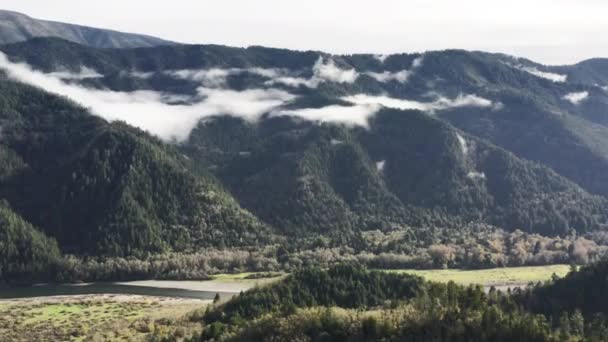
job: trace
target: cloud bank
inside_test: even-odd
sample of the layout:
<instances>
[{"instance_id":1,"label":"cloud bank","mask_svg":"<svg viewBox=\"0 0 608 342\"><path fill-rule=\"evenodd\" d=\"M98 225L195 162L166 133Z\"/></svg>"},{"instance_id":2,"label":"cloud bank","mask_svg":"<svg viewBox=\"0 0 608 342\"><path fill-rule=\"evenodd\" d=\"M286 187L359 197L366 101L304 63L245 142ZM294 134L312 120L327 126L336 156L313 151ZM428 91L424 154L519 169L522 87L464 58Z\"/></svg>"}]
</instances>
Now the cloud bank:
<instances>
[{"instance_id":1,"label":"cloud bank","mask_svg":"<svg viewBox=\"0 0 608 342\"><path fill-rule=\"evenodd\" d=\"M19 81L36 86L53 93L65 96L90 109L92 113L110 121L120 120L156 135L163 139L181 141L187 138L191 130L202 118L222 114L236 116L251 120L255 120L261 115L270 111L294 99L294 95L275 89L253 89L242 91L237 91L221 89L214 89L202 87L198 89L198 96L192 104L185 104L173 105L167 103L173 96L151 91L119 92L107 90L88 89L81 86L66 83L60 78L52 74L45 74L34 70L26 64L10 62L4 54L0 53L0 68L5 70L10 77Z\"/></svg>"},{"instance_id":2,"label":"cloud bank","mask_svg":"<svg viewBox=\"0 0 608 342\"><path fill-rule=\"evenodd\" d=\"M81 66L79 73L74 73L67 70L56 71L49 74L49 76L67 80L81 80L91 78L100 78L105 76L92 69L85 67L87 66Z\"/></svg>"},{"instance_id":3,"label":"cloud bank","mask_svg":"<svg viewBox=\"0 0 608 342\"><path fill-rule=\"evenodd\" d=\"M365 72L365 74L373 78L379 82L386 83L394 80L401 83L405 83L410 75L410 71L406 70L402 70L402 71L394 73L389 72L385 71L381 73L371 72Z\"/></svg>"},{"instance_id":4,"label":"cloud bank","mask_svg":"<svg viewBox=\"0 0 608 342\"><path fill-rule=\"evenodd\" d=\"M464 95L460 93L455 99L450 99L439 95L437 99L431 102L421 102L412 100L392 98L385 96L377 96L362 94L344 97L343 100L359 105L380 105L385 107L403 110L417 110L431 112L453 108L462 107L495 107L499 104L495 104L490 100L471 94Z\"/></svg>"},{"instance_id":5,"label":"cloud bank","mask_svg":"<svg viewBox=\"0 0 608 342\"><path fill-rule=\"evenodd\" d=\"M164 72L164 73L173 77L183 79L201 82L203 86L210 87L222 87L226 85L226 81L229 76L247 73L256 75L271 79L279 78L289 74L289 71L285 69L252 67L253 68L231 68L223 69L219 68L203 69L188 69L168 71Z\"/></svg>"},{"instance_id":6,"label":"cloud bank","mask_svg":"<svg viewBox=\"0 0 608 342\"><path fill-rule=\"evenodd\" d=\"M279 110L272 113L271 116L287 116L298 117L307 120L323 123L329 122L343 124L349 126L357 126L368 127L368 119L375 114L381 107L377 104L364 104L362 105L345 106L339 105L332 105L319 108L308 108L289 110Z\"/></svg>"},{"instance_id":7,"label":"cloud bank","mask_svg":"<svg viewBox=\"0 0 608 342\"><path fill-rule=\"evenodd\" d=\"M284 105L294 100L297 96L283 90L273 88L263 89L250 89L239 91L224 88L226 77L232 74L246 72L256 74L274 81L281 80L286 83L289 71L282 69L267 69L259 68L237 69L180 70L167 72L177 77L193 80L201 84L195 96L189 96L149 91L122 92L103 89L93 89L67 82L67 80L82 79L98 75L94 70L83 68L77 74L64 71L47 74L34 70L27 64L10 62L4 54L0 53L0 69L6 70L8 76L16 80L39 87L47 91L67 97L89 109L91 113L110 121L119 120L140 128L169 141L182 141L187 139L192 129L204 118L221 115L228 115L254 121L264 114L275 116L290 116L321 123L337 123L346 125L367 127L369 118L374 115L383 107L399 109L414 109L431 113L436 111L450 108L471 106L480 107L491 107L496 105L492 101L472 94L458 96L452 99L435 94L435 100L430 102L422 102L385 96L374 96L362 94L349 96L341 98L353 105L332 105L320 108L284 109ZM360 74L353 69L341 69L332 60L326 61L320 58L313 67L313 78L304 81L307 86L315 86L324 81L353 83ZM151 77L151 74L145 73L141 77ZM293 82L299 82L297 78L293 78Z\"/></svg>"}]
</instances>

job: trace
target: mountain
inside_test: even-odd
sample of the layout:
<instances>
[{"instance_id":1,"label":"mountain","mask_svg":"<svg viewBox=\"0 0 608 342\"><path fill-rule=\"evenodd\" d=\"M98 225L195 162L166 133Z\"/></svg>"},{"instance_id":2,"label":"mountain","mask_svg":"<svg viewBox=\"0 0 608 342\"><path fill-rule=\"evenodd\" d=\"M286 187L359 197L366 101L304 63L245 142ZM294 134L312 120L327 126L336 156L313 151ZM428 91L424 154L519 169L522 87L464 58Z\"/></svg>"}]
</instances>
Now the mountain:
<instances>
[{"instance_id":1,"label":"mountain","mask_svg":"<svg viewBox=\"0 0 608 342\"><path fill-rule=\"evenodd\" d=\"M89 27L36 19L20 13L4 10L0 10L0 44L13 43L23 41L37 37L56 37L89 46L100 48L126 48L147 47L163 45L174 45L175 43L149 36L143 35L126 33Z\"/></svg>"},{"instance_id":2,"label":"mountain","mask_svg":"<svg viewBox=\"0 0 608 342\"><path fill-rule=\"evenodd\" d=\"M422 55L391 55L380 61L373 55L333 56L317 52L302 52L254 47L243 49L220 46L197 45L152 48L143 50L98 50L67 43L63 41L46 39L5 46L1 49L12 59L24 61L46 72L61 70L80 71L83 66L99 73L104 77L86 79L81 82L88 86L122 91L151 90L192 96L196 94L201 82L173 75L166 71L226 70L265 70L285 73L280 80L300 81L315 79L311 69L320 58L331 58L343 70L359 70L359 77L353 82L323 82L313 89L303 86L295 87L279 82L273 86L286 90L298 96L300 105L330 105L337 98L351 95L364 94L409 101L427 102L434 98L438 101L449 99L474 100L471 94L493 101L495 107L462 105L437 111L436 115L464 131L487 140L523 158L544 164L594 194L608 196L608 131L605 110L608 105L608 82L591 84L577 80L586 77L580 66L588 62L568 67L548 67L529 61L501 55L453 50L426 53ZM268 79L254 73L233 73L226 76L227 87L234 89L251 89L268 87ZM575 104L565 98L573 94L588 95ZM416 68L411 67L416 59L422 62ZM393 77L400 75L407 79L403 82ZM140 74L126 73L125 70L135 70ZM578 165L594 165L582 170Z\"/></svg>"},{"instance_id":3,"label":"mountain","mask_svg":"<svg viewBox=\"0 0 608 342\"><path fill-rule=\"evenodd\" d=\"M120 123L109 124L66 100L2 78L0 82L0 97L2 137L0 141L3 163L0 197L7 199L13 209L33 224L21 224L27 230L37 229L41 232L56 239L62 251L84 255L141 255L171 251L186 251L207 246L234 245L251 245L271 241L273 234L271 230L239 206L210 175L190 171L187 159L174 149L136 129Z\"/></svg>"},{"instance_id":4,"label":"mountain","mask_svg":"<svg viewBox=\"0 0 608 342\"><path fill-rule=\"evenodd\" d=\"M139 258L168 253L195 253L206 248L270 249L273 258L279 258L277 243L290 251L302 252L322 247L352 248L353 253L392 252L432 259L427 247L472 239L497 254L505 252L479 239L495 232L523 232L559 239L595 238L599 245L608 220L608 128L602 114L608 93L600 86L577 80L574 75L584 76L576 66L559 69L504 55L454 50L384 56L362 55L341 56L312 51L293 51L260 47L237 48L215 45L178 45L131 49L99 49L56 38L39 38L1 46L3 75L0 79L0 155L5 161L0 168L0 197L27 226L54 241L63 254L111 257L133 256ZM537 254L542 247L535 237L520 246L505 237L506 248ZM575 257L574 243L554 243L563 262ZM81 101L85 108L51 92Z\"/></svg>"}]
</instances>

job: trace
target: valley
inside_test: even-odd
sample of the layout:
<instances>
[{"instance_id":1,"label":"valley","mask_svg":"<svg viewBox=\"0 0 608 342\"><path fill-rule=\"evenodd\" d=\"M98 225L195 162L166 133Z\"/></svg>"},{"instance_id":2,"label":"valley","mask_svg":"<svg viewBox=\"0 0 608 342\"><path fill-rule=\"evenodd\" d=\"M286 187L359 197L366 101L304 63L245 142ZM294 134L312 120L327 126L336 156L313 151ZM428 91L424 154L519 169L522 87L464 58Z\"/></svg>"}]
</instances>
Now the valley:
<instances>
[{"instance_id":1,"label":"valley","mask_svg":"<svg viewBox=\"0 0 608 342\"><path fill-rule=\"evenodd\" d=\"M97 340L116 340L127 339L143 341L152 336L173 336L181 338L201 333L202 328L195 320L209 306L214 305L216 293L220 295L219 303L225 303L243 291L274 284L284 279L286 275L269 277L267 273L220 274L207 281L133 281L129 282L59 285L40 284L30 287L0 287L0 316L3 320L0 330L0 341L42 341L49 338L74 341ZM473 271L453 270L393 270L388 272L418 275L429 281L445 283L452 282L465 285L476 284L482 285L488 292L490 287L503 290L519 286L526 287L528 283L549 281L554 274L559 277L565 276L569 268L566 264L557 266L519 267ZM28 335L27 339L19 338Z\"/></svg>"},{"instance_id":2,"label":"valley","mask_svg":"<svg viewBox=\"0 0 608 342\"><path fill-rule=\"evenodd\" d=\"M256 341L349 342L387 341L608 342L608 109L608 58L592 58L571 64L551 65L522 56L465 49L407 49L387 54L288 49L255 45L183 44L157 37L39 19L13 11L0 10L0 341L100 341L225 342ZM259 14L256 7L233 28L222 23L211 31L240 33L245 21ZM146 13L161 5L149 3Z\"/></svg>"}]
</instances>

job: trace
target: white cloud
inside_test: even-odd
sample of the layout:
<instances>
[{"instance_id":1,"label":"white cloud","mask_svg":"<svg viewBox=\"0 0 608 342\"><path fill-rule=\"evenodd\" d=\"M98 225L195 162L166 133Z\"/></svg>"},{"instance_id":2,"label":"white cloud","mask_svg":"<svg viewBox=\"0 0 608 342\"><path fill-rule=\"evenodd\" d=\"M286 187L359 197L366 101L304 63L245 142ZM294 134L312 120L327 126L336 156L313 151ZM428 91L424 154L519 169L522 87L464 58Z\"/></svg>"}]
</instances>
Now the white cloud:
<instances>
[{"instance_id":1,"label":"white cloud","mask_svg":"<svg viewBox=\"0 0 608 342\"><path fill-rule=\"evenodd\" d=\"M343 100L360 105L371 105L375 104L390 108L405 110L417 110L433 112L435 111L458 107L494 107L495 105L492 101L475 95L464 95L460 94L456 98L452 99L440 96L434 101L430 102L422 102L411 100L393 98L385 96L376 96L361 94L343 97Z\"/></svg>"},{"instance_id":2,"label":"white cloud","mask_svg":"<svg viewBox=\"0 0 608 342\"><path fill-rule=\"evenodd\" d=\"M125 76L124 75L132 77L144 79L148 79L152 77L154 74L154 72L147 72L135 71L131 71L129 72L121 72L121 75Z\"/></svg>"},{"instance_id":3,"label":"white cloud","mask_svg":"<svg viewBox=\"0 0 608 342\"><path fill-rule=\"evenodd\" d=\"M381 160L383 161L376 162L376 168L378 172L382 172L384 170L386 163L386 161L385 160Z\"/></svg>"},{"instance_id":4,"label":"white cloud","mask_svg":"<svg viewBox=\"0 0 608 342\"><path fill-rule=\"evenodd\" d=\"M62 79L69 80L81 80L91 78L100 78L104 76L93 69L82 66L77 74L67 70L62 70L53 72L49 74L50 76Z\"/></svg>"},{"instance_id":5,"label":"white cloud","mask_svg":"<svg viewBox=\"0 0 608 342\"><path fill-rule=\"evenodd\" d=\"M377 54L372 56L380 62L380 63L384 63L384 61L391 55L385 54Z\"/></svg>"},{"instance_id":6,"label":"white cloud","mask_svg":"<svg viewBox=\"0 0 608 342\"><path fill-rule=\"evenodd\" d=\"M452 99L441 97L432 104L431 108L435 110L440 110L458 107L493 107L494 105L492 101L478 96L473 94L469 94L465 95L461 94L454 99Z\"/></svg>"},{"instance_id":7,"label":"white cloud","mask_svg":"<svg viewBox=\"0 0 608 342\"><path fill-rule=\"evenodd\" d=\"M405 110L419 110L423 111L428 110L428 104L416 101L410 100L401 99L393 98L386 96L377 96L362 94L358 94L356 95L348 96L341 98L344 100L351 103L359 105L381 105L385 107L398 109Z\"/></svg>"},{"instance_id":8,"label":"white cloud","mask_svg":"<svg viewBox=\"0 0 608 342\"><path fill-rule=\"evenodd\" d=\"M354 69L342 69L335 65L335 62L330 58L326 60L322 57L320 57L312 67L313 76L310 78L297 77L290 75L287 70L282 70L273 75L269 75L270 80L266 82L267 85L282 84L292 87L304 86L310 88L316 88L323 82L350 83L354 83L359 76L359 73Z\"/></svg>"},{"instance_id":9,"label":"white cloud","mask_svg":"<svg viewBox=\"0 0 608 342\"><path fill-rule=\"evenodd\" d=\"M326 62L321 56L319 58L313 67L313 78L318 78L316 79L340 83L354 83L360 74L353 68L349 69L342 69L335 65L335 63L330 57Z\"/></svg>"},{"instance_id":10,"label":"white cloud","mask_svg":"<svg viewBox=\"0 0 608 342\"><path fill-rule=\"evenodd\" d=\"M581 92L575 92L569 93L563 96L563 100L564 99L570 102L575 105L577 105L588 98L589 96L589 92L587 91L583 91Z\"/></svg>"},{"instance_id":11,"label":"white cloud","mask_svg":"<svg viewBox=\"0 0 608 342\"><path fill-rule=\"evenodd\" d=\"M538 77L550 80L554 82L562 83L567 81L567 75L564 75L550 72L542 71L535 67L516 66L516 68L531 74Z\"/></svg>"},{"instance_id":12,"label":"white cloud","mask_svg":"<svg viewBox=\"0 0 608 342\"><path fill-rule=\"evenodd\" d=\"M331 139L330 144L333 146L343 144L343 141L336 139Z\"/></svg>"},{"instance_id":13,"label":"white cloud","mask_svg":"<svg viewBox=\"0 0 608 342\"><path fill-rule=\"evenodd\" d=\"M361 104L363 105L344 106L338 105L334 105L318 108L309 108L289 110L279 110L272 113L272 115L279 116L291 116L322 123L327 122L332 123L336 123L354 126L355 125L364 127L368 127L368 119L372 116L380 109L380 106L376 104Z\"/></svg>"},{"instance_id":14,"label":"white cloud","mask_svg":"<svg viewBox=\"0 0 608 342\"><path fill-rule=\"evenodd\" d=\"M363 74L367 75L373 78L379 82L386 83L392 81L396 81L401 83L405 83L415 70L421 67L423 62L423 56L419 56L413 60L410 70L404 70L397 72L393 72L385 71L380 73L376 72L364 72ZM388 55L380 55L383 56L381 60L384 61ZM380 59L376 54L375 58Z\"/></svg>"},{"instance_id":15,"label":"white cloud","mask_svg":"<svg viewBox=\"0 0 608 342\"><path fill-rule=\"evenodd\" d=\"M220 87L225 86L226 81L229 76L247 73L258 75L267 78L272 79L284 77L290 73L287 69L251 67L253 68L231 68L223 69L219 68L203 69L187 69L167 71L165 73L174 77L184 79L200 82L205 86L210 87Z\"/></svg>"},{"instance_id":16,"label":"white cloud","mask_svg":"<svg viewBox=\"0 0 608 342\"><path fill-rule=\"evenodd\" d=\"M469 178L474 179L478 179L482 180L486 179L486 177L485 173L481 172L472 171L467 174L468 179Z\"/></svg>"},{"instance_id":17,"label":"white cloud","mask_svg":"<svg viewBox=\"0 0 608 342\"><path fill-rule=\"evenodd\" d=\"M253 120L295 98L295 96L283 91L275 89L254 89L242 91L236 91L201 87L198 91L198 95L194 103L173 105L163 102L173 97L160 93L151 91L119 92L107 90L89 89L76 85L65 83L58 77L32 70L27 64L9 62L4 54L0 53L0 68L5 69L10 77L28 84L34 85L50 92L65 96L90 109L92 113L110 121L121 120L150 132L166 140L175 139L179 141L186 139L192 129L202 118L222 114L237 116L249 120Z\"/></svg>"},{"instance_id":18,"label":"white cloud","mask_svg":"<svg viewBox=\"0 0 608 342\"><path fill-rule=\"evenodd\" d=\"M305 86L309 88L315 88L320 84L320 80L313 78L308 79L299 77L283 76L269 80L264 83L268 85L283 84L288 86L293 87Z\"/></svg>"},{"instance_id":19,"label":"white cloud","mask_svg":"<svg viewBox=\"0 0 608 342\"><path fill-rule=\"evenodd\" d=\"M227 78L230 75L234 72L234 69L227 69L211 68L213 69L191 70L177 70L164 72L169 75L177 78L190 80L200 82L207 87L219 87L224 86Z\"/></svg>"},{"instance_id":20,"label":"white cloud","mask_svg":"<svg viewBox=\"0 0 608 342\"><path fill-rule=\"evenodd\" d=\"M468 146L466 140L458 133L456 133L456 136L460 145L463 155L466 156L468 153Z\"/></svg>"},{"instance_id":21,"label":"white cloud","mask_svg":"<svg viewBox=\"0 0 608 342\"><path fill-rule=\"evenodd\" d=\"M424 55L421 55L413 60L411 68L414 69L420 68L422 66L424 59Z\"/></svg>"},{"instance_id":22,"label":"white cloud","mask_svg":"<svg viewBox=\"0 0 608 342\"><path fill-rule=\"evenodd\" d=\"M601 88L605 91L607 91L608 93L608 86L602 86Z\"/></svg>"},{"instance_id":23,"label":"white cloud","mask_svg":"<svg viewBox=\"0 0 608 342\"><path fill-rule=\"evenodd\" d=\"M407 70L402 70L402 71L394 73L389 72L385 71L381 73L371 72L365 72L364 74L369 76L373 78L379 82L386 83L394 80L401 83L405 83L410 76L410 72Z\"/></svg>"}]
</instances>

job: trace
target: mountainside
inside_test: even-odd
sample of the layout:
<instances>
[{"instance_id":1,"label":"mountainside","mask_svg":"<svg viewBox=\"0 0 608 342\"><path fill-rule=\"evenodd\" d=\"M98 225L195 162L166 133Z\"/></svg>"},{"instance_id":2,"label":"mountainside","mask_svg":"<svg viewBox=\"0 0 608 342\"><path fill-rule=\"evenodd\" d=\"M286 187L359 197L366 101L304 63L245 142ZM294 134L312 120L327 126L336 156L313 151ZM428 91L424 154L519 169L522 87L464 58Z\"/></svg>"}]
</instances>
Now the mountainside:
<instances>
[{"instance_id":1,"label":"mountainside","mask_svg":"<svg viewBox=\"0 0 608 342\"><path fill-rule=\"evenodd\" d=\"M55 38L37 38L21 43L2 45L0 91L0 196L30 228L55 240L62 254L142 257L171 252L194 253L206 247L259 249L279 243L292 252L324 247L352 248L355 252L404 252L417 256L422 248L472 239L490 252L475 265L501 263L491 258L505 251L482 239L493 234L525 233L573 239L583 235L600 244L608 219L608 121L603 113L608 106L606 83L591 84L579 67L546 67L533 62L502 55L454 50L384 56L362 55L342 56L256 47L244 49L212 45L181 45L131 49L97 49ZM573 246L555 242L552 246L563 255L551 260L589 259ZM467 263L468 256L456 261L447 246L443 257L424 254L436 264ZM520 248L536 255L545 247L535 236ZM521 249L505 237L504 246L513 251ZM46 91L74 99L82 107Z\"/></svg>"},{"instance_id":2,"label":"mountainside","mask_svg":"<svg viewBox=\"0 0 608 342\"><path fill-rule=\"evenodd\" d=\"M173 45L174 43L150 36L126 33L102 29L43 20L35 19L20 13L10 11L0 10L0 44L13 43L23 41L37 37L55 37L94 47L103 48L126 48L147 47L163 45Z\"/></svg>"},{"instance_id":3,"label":"mountainside","mask_svg":"<svg viewBox=\"0 0 608 342\"><path fill-rule=\"evenodd\" d=\"M423 55L392 55L380 60L372 55L332 56L316 52L298 52L257 47L242 49L217 46L182 46L153 48L145 50L95 50L56 40L35 40L25 43L1 47L10 58L23 61L45 72L68 70L77 74L84 66L100 75L79 80L83 85L120 91L149 90L195 97L202 82L206 87L219 80L228 89L241 90L274 87L299 96L294 106L320 107L337 104L345 97L366 94L353 99L363 104L377 103L406 109L433 108L436 115L468 133L483 138L524 158L544 164L594 194L608 196L608 134L606 109L608 105L608 82L591 84L582 80L585 76L579 67L593 60L569 67L545 67L532 62L501 55L461 51L430 52ZM331 59L335 72L358 71L355 80L328 80L315 84L315 67L320 58ZM567 100L578 94L582 99ZM594 165L580 169L579 165Z\"/></svg>"},{"instance_id":4,"label":"mountainside","mask_svg":"<svg viewBox=\"0 0 608 342\"><path fill-rule=\"evenodd\" d=\"M240 208L211 176L190 171L187 159L172 148L136 129L120 123L108 124L65 100L33 88L2 79L0 83L0 126L3 132L0 140L3 162L0 196L7 199L13 208L46 234L56 238L63 252L94 255L140 255L170 251L186 251L206 246L235 245L254 245L272 240L273 233L254 217Z\"/></svg>"}]
</instances>

